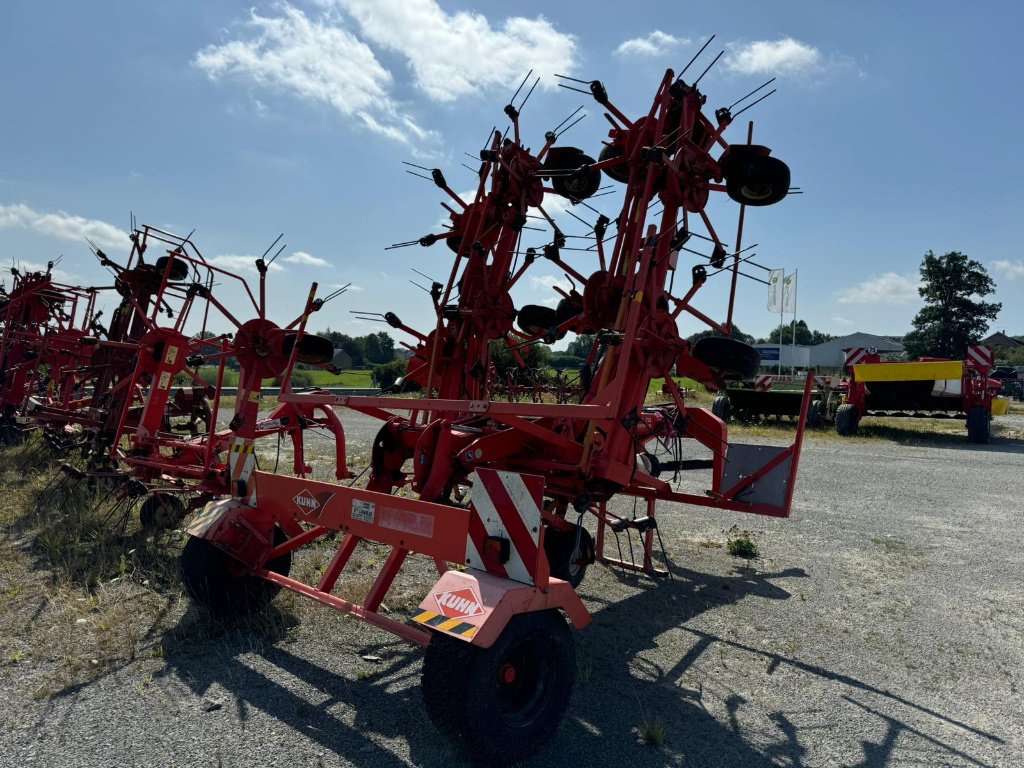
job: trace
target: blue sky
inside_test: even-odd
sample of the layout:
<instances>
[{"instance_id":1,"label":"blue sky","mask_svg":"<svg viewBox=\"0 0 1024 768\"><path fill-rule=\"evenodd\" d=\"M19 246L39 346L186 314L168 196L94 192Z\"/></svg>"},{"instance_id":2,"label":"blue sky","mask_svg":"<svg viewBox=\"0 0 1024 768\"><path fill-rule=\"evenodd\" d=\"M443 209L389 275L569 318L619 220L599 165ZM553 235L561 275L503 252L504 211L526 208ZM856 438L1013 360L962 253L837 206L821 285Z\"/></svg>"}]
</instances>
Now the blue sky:
<instances>
[{"instance_id":1,"label":"blue sky","mask_svg":"<svg viewBox=\"0 0 1024 768\"><path fill-rule=\"evenodd\" d=\"M531 67L543 78L522 116L524 138L532 146L581 103L588 116L562 140L597 155L608 127L592 99L553 87L555 71L604 81L614 102L627 113L644 113L666 67L681 68L712 33L718 35L698 64L726 52L701 83L710 110L731 103L773 75L778 92L742 116L725 138L742 142L747 118L755 120L755 139L788 163L803 195L748 212L744 244L757 243L758 262L799 272L798 314L818 330L903 334L919 306L916 273L924 252L959 250L982 262L996 281L1003 311L991 328L1024 334L1024 258L1019 228L1024 209L1020 44L1024 12L1018 3L992 3L982 12L965 3L653 2L631 4L618 14L581 2L453 2L449 0L296 0L292 2L52 3L6 0L0 8L0 259L37 265L62 254L61 274L84 283L103 283L103 275L83 242L88 235L116 259L126 257L129 210L146 223L193 235L204 255L226 265L246 268L281 231L287 246L269 283L273 320L292 319L312 279L329 288L351 282L354 289L329 305L313 323L359 335L383 327L353 319L348 310L394 311L413 326L431 326L429 298L410 283L414 268L442 281L451 267L450 251L442 246L384 251L386 245L440 231L442 196L431 184L406 174L401 159L444 169L453 189L474 189L474 175L459 164L478 149L520 80ZM766 287L742 280L736 319L743 330L763 336L778 319L765 310ZM517 305L556 300L550 285L565 278L542 264L514 295ZM735 234L737 206L720 194L708 211L726 242ZM724 281L711 282L699 296L701 309L724 320ZM589 254L574 254L568 261L584 275L596 268ZM617 193L594 202L612 213ZM584 232L563 214L567 234ZM683 334L703 329L691 320Z\"/></svg>"}]
</instances>

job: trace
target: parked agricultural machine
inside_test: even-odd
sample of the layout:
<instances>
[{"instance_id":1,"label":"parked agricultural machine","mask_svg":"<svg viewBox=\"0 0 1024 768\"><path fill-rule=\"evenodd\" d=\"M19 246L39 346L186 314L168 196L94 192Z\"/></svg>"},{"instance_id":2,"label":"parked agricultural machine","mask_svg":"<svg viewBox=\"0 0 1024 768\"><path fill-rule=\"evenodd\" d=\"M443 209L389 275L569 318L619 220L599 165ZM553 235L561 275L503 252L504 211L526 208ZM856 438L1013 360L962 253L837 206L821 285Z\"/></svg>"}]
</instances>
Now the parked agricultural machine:
<instances>
[{"instance_id":1,"label":"parked agricultural machine","mask_svg":"<svg viewBox=\"0 0 1024 768\"><path fill-rule=\"evenodd\" d=\"M563 85L592 95L613 127L596 160L581 149L557 145L559 125L533 153L522 140L516 96L504 111L511 123L507 135L494 130L480 154L479 183L472 201L455 194L440 169L423 169L450 200L451 227L401 245L445 245L455 256L449 277L430 291L437 319L434 328L419 333L390 312L381 319L411 335L413 353L404 383L418 384L422 397L349 396L283 391L279 402L299 408L345 407L380 420L365 488L258 471L232 476L232 498L210 503L193 519L181 563L184 582L192 598L221 616L258 609L284 587L425 647L422 684L427 712L442 733L466 744L477 761L511 763L530 755L556 731L568 704L576 674L572 636L563 613L577 630L589 625L590 615L575 589L594 560L656 576L669 575L655 510L659 501L782 517L790 514L811 382L806 382L795 440L788 448L730 443L725 423L707 409L688 406L671 372L717 387L755 375L760 360L754 349L729 337L740 264L743 210L780 202L789 191L790 170L765 147L748 143L728 144L722 135L734 118L730 108L718 109L711 120L702 111L706 96L669 70L659 85L648 114L630 119L612 103L602 83L563 78ZM572 333L595 334L574 402L507 402L487 395L498 391L490 359L493 341L519 350ZM544 204L556 196L587 208L605 176L625 188L614 216L597 215L586 248L572 250ZM432 558L440 577L407 623L384 610L382 601L411 553ZM509 291L540 258L564 271L579 289L566 291L556 306L515 306ZM365 599L357 604L333 593L353 555L364 541L390 549ZM339 546L318 580L307 584L288 575L294 551L340 533ZM740 226L732 248L719 238L705 210L710 195L723 192L740 204ZM691 299L718 272L732 281L727 319L721 324L697 309ZM725 335L690 344L678 332L679 317L690 316ZM529 216L551 225L550 241L537 248L525 247ZM670 399L659 405L646 405L650 381L663 378ZM252 434L238 433L239 452L251 452ZM685 247L691 238L704 239L709 254ZM569 263L581 250L589 262L583 272ZM700 260L686 268L682 260L695 252ZM685 285L674 293L674 278L682 272Z\"/></svg>"},{"instance_id":2,"label":"parked agricultural machine","mask_svg":"<svg viewBox=\"0 0 1024 768\"><path fill-rule=\"evenodd\" d=\"M971 345L963 361L925 358L915 361L882 361L877 351L858 348L847 350L845 366L851 372L844 401L835 412L835 426L838 434L846 436L856 434L861 419L866 416L926 418L965 418L968 439L975 443L989 443L993 398L1000 390L1001 382L988 376L995 362L992 350L985 346Z\"/></svg>"},{"instance_id":3,"label":"parked agricultural machine","mask_svg":"<svg viewBox=\"0 0 1024 768\"><path fill-rule=\"evenodd\" d=\"M132 231L132 249L125 267L96 250L100 264L114 275L114 286L81 288L57 285L48 271L24 274L14 268L15 285L0 307L3 329L2 434L6 442L19 442L27 429L42 428L49 448L84 455L84 468L64 463L65 480L74 485L83 482L108 491L100 503L112 502L109 514L120 513L122 521L140 499L139 515L144 528L176 525L190 509L216 497L231 496L231 483L252 469L254 454L241 451L243 435L249 442L265 437L291 438L296 474L309 473L303 457L302 433L311 428L326 428L335 435L338 480L346 477L343 430L333 410L298 404L281 404L265 419L258 419L259 395L263 380L280 376L296 361L327 367L334 354L331 341L304 333L307 317L322 306L312 291L299 318L281 328L266 317L266 261L256 261L260 282L258 301L243 279L206 261L190 240L150 227ZM256 317L241 323L212 292L218 281L236 281L251 303ZM225 365L230 358L240 370L238 395L226 427L218 426ZM107 328L102 325L95 305L104 292L115 294L118 302ZM205 331L212 310L236 327L233 333L215 335ZM164 246L165 254L148 263L148 248ZM215 371L215 382L204 381L199 372L204 365ZM186 335L186 322L201 316L197 332ZM163 315L174 322L162 325Z\"/></svg>"},{"instance_id":4,"label":"parked agricultural machine","mask_svg":"<svg viewBox=\"0 0 1024 768\"><path fill-rule=\"evenodd\" d=\"M742 423L755 423L759 421L788 419L794 422L799 416L803 406L803 392L809 378L811 389L811 401L806 413L806 426L817 428L834 423L835 414L842 401L842 395L839 389L833 385L833 377L806 372L803 376L789 376L766 374L756 376L752 381L730 384L723 393L715 398L711 411L727 423L732 419Z\"/></svg>"}]
</instances>

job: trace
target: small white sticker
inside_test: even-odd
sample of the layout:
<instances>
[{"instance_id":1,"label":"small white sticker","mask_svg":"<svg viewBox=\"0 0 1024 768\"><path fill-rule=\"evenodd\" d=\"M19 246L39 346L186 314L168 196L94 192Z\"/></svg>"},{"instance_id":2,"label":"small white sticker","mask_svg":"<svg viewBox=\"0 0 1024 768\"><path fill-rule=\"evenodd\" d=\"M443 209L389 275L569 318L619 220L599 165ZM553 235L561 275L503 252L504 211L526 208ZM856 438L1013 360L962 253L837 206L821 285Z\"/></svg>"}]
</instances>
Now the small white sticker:
<instances>
[{"instance_id":1,"label":"small white sticker","mask_svg":"<svg viewBox=\"0 0 1024 768\"><path fill-rule=\"evenodd\" d=\"M167 390L170 384L171 376L169 371L165 371L160 375L158 385L158 389L163 390Z\"/></svg>"},{"instance_id":2,"label":"small white sticker","mask_svg":"<svg viewBox=\"0 0 1024 768\"><path fill-rule=\"evenodd\" d=\"M367 523L373 523L375 515L375 503L358 500L353 500L352 505L352 510L351 515L352 519Z\"/></svg>"}]
</instances>

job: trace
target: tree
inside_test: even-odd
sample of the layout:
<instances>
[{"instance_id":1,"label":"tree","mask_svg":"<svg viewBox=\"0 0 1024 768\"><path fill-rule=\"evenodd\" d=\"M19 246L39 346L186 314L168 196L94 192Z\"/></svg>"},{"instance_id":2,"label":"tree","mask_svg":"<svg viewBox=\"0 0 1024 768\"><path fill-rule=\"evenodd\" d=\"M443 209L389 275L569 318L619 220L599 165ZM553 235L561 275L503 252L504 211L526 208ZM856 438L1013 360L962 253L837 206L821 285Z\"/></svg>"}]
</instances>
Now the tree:
<instances>
[{"instance_id":1,"label":"tree","mask_svg":"<svg viewBox=\"0 0 1024 768\"><path fill-rule=\"evenodd\" d=\"M568 345L565 351L566 355L572 356L586 360L589 355L596 337L594 334L578 334Z\"/></svg>"},{"instance_id":2,"label":"tree","mask_svg":"<svg viewBox=\"0 0 1024 768\"><path fill-rule=\"evenodd\" d=\"M827 333L815 330L811 330L805 320L798 320L795 325L795 337L797 345L812 346L829 341L837 337ZM776 327L770 334L766 343L777 344L793 344L793 324L786 323Z\"/></svg>"},{"instance_id":3,"label":"tree","mask_svg":"<svg viewBox=\"0 0 1024 768\"><path fill-rule=\"evenodd\" d=\"M913 320L913 330L905 336L903 342L905 350L910 357L933 357L964 359L969 345L978 343L1001 309L1001 303L985 302L979 299L995 292L995 284L981 263L958 251L951 251L939 257L929 250L924 256L920 269L922 284L917 291L926 303Z\"/></svg>"}]
</instances>

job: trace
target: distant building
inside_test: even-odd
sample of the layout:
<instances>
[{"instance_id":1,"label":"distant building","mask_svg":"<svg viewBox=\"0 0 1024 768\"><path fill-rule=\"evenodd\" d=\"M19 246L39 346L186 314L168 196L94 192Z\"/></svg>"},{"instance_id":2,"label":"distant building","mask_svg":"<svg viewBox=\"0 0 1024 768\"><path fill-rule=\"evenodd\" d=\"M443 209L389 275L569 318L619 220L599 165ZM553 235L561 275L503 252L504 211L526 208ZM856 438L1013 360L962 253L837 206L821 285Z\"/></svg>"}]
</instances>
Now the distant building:
<instances>
[{"instance_id":1,"label":"distant building","mask_svg":"<svg viewBox=\"0 0 1024 768\"><path fill-rule=\"evenodd\" d=\"M1002 348L1009 349L1014 349L1024 347L1024 343L1006 334L1005 331L994 333L981 341L980 344L991 347L994 350Z\"/></svg>"},{"instance_id":2,"label":"distant building","mask_svg":"<svg viewBox=\"0 0 1024 768\"><path fill-rule=\"evenodd\" d=\"M334 348L334 356L331 361L334 366L341 370L352 370L353 365L351 356L341 348Z\"/></svg>"},{"instance_id":3,"label":"distant building","mask_svg":"<svg viewBox=\"0 0 1024 768\"><path fill-rule=\"evenodd\" d=\"M880 353L902 353L904 348L901 342L895 341L891 337L881 336L858 332L837 338L809 348L809 366L816 368L841 368L845 361L845 350L856 348L873 348Z\"/></svg>"}]
</instances>

